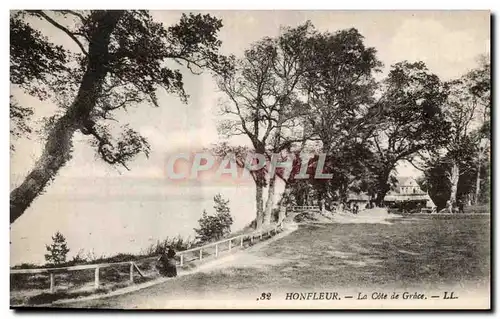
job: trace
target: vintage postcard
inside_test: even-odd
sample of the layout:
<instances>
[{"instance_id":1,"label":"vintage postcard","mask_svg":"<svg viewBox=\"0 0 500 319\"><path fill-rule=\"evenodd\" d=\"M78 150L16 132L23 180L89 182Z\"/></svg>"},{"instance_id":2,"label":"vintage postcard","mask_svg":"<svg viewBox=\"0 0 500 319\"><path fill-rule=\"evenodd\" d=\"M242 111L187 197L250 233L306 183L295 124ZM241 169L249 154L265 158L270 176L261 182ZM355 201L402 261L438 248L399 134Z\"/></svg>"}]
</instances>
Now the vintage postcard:
<instances>
[{"instance_id":1,"label":"vintage postcard","mask_svg":"<svg viewBox=\"0 0 500 319\"><path fill-rule=\"evenodd\" d=\"M491 115L490 11L311 11L11 10L10 15L10 178L10 304L12 308L39 307L105 309L491 309Z\"/></svg>"}]
</instances>

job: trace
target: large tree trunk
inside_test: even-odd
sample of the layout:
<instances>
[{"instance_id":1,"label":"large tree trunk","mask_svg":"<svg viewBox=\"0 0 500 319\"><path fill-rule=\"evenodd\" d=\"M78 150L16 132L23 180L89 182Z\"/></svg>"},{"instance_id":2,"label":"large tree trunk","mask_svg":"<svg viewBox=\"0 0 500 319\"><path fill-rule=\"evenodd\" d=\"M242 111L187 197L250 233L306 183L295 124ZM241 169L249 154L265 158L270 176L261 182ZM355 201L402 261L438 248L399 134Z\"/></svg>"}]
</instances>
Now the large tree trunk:
<instances>
[{"instance_id":1,"label":"large tree trunk","mask_svg":"<svg viewBox=\"0 0 500 319\"><path fill-rule=\"evenodd\" d=\"M256 186L256 229L260 229L262 227L263 221L263 186L261 183L257 183Z\"/></svg>"},{"instance_id":2,"label":"large tree trunk","mask_svg":"<svg viewBox=\"0 0 500 319\"><path fill-rule=\"evenodd\" d=\"M458 184L460 172L458 164L454 161L452 164L451 170L450 172L449 179L451 186L451 190L450 197L449 199L452 206L452 207L456 204L457 196Z\"/></svg>"},{"instance_id":3,"label":"large tree trunk","mask_svg":"<svg viewBox=\"0 0 500 319\"><path fill-rule=\"evenodd\" d=\"M390 186L388 182L391 170L392 169L385 169L383 173L379 176L378 183L378 187L375 202L376 206L380 207L383 205L385 196L389 192L390 188Z\"/></svg>"},{"instance_id":4,"label":"large tree trunk","mask_svg":"<svg viewBox=\"0 0 500 319\"><path fill-rule=\"evenodd\" d=\"M286 216L286 213L287 209L285 205L280 205L279 210L278 224L281 223L282 223Z\"/></svg>"},{"instance_id":5,"label":"large tree trunk","mask_svg":"<svg viewBox=\"0 0 500 319\"><path fill-rule=\"evenodd\" d=\"M480 175L480 170L481 166L482 165L478 164L477 170L476 187L474 199L474 204L476 204L476 206L479 202L481 182Z\"/></svg>"},{"instance_id":6,"label":"large tree trunk","mask_svg":"<svg viewBox=\"0 0 500 319\"><path fill-rule=\"evenodd\" d=\"M254 172L254 179L256 186L256 229L260 229L262 227L264 214L263 203L263 189L266 184L266 173L264 169L259 170ZM265 149L263 145L257 140L253 142L256 153L261 155L265 154Z\"/></svg>"},{"instance_id":7,"label":"large tree trunk","mask_svg":"<svg viewBox=\"0 0 500 319\"><path fill-rule=\"evenodd\" d=\"M275 175L270 179L268 193L268 197L266 203L266 207L264 212L263 221L263 225L268 225L271 223L272 211L274 205L275 185L276 179L276 175Z\"/></svg>"},{"instance_id":8,"label":"large tree trunk","mask_svg":"<svg viewBox=\"0 0 500 319\"><path fill-rule=\"evenodd\" d=\"M481 148L478 158L477 169L476 186L474 200L474 204L476 204L476 206L479 202L480 193L481 183L480 175L481 171L481 159L483 155L483 151Z\"/></svg>"},{"instance_id":9,"label":"large tree trunk","mask_svg":"<svg viewBox=\"0 0 500 319\"><path fill-rule=\"evenodd\" d=\"M348 198L348 186L346 185L341 185L340 189L339 190L339 197L342 202L347 202Z\"/></svg>"},{"instance_id":10,"label":"large tree trunk","mask_svg":"<svg viewBox=\"0 0 500 319\"><path fill-rule=\"evenodd\" d=\"M20 186L13 190L10 195L10 222L12 223L20 217L47 185L50 181L71 157L72 147L72 138L75 131L83 128L87 125L91 111L95 107L98 96L102 89L103 82L107 73L107 64L109 56L108 48L110 40L110 36L124 11L106 11L94 13L90 18L94 18L96 22L96 28L89 42L88 63L77 96L65 114L56 122L54 127L49 133L42 154L31 171Z\"/></svg>"},{"instance_id":11,"label":"large tree trunk","mask_svg":"<svg viewBox=\"0 0 500 319\"><path fill-rule=\"evenodd\" d=\"M51 179L55 176L58 171L71 157L72 137L76 129L76 125L74 119L70 118L69 116L65 115L58 120L48 137L42 155L36 162L34 167L24 180L22 184L12 191L10 195L10 224L19 218L41 192Z\"/></svg>"},{"instance_id":12,"label":"large tree trunk","mask_svg":"<svg viewBox=\"0 0 500 319\"><path fill-rule=\"evenodd\" d=\"M270 179L268 187L268 195L265 209L263 217L263 225L270 225L271 221L272 214L272 210L274 205L275 185L276 179L276 170L273 175ZM281 136L280 137L282 127L283 119L283 113L280 113L279 115L276 132L275 133L275 139L273 147L273 150L278 150L279 148Z\"/></svg>"}]
</instances>

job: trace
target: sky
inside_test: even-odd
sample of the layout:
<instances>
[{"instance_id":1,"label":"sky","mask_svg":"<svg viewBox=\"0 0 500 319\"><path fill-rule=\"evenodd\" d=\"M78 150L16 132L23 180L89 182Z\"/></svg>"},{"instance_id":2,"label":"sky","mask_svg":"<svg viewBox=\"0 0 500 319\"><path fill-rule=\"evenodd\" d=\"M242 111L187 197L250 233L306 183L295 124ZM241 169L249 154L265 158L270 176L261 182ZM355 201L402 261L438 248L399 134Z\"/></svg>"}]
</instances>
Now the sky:
<instances>
[{"instance_id":1,"label":"sky","mask_svg":"<svg viewBox=\"0 0 500 319\"><path fill-rule=\"evenodd\" d=\"M425 62L430 70L445 80L457 77L475 66L477 55L489 52L490 42L489 13L484 11L417 11L413 12L399 11L225 11L208 12L222 19L224 25L218 36L222 43L222 52L240 56L249 44L265 36L279 35L280 26L295 26L310 19L319 31L334 31L345 28L356 27L365 38L366 45L376 47L378 57L385 65L386 72L391 64L404 60ZM132 172L120 172L129 176L159 176L163 152L178 148L205 146L218 140L216 126L221 95L217 90L210 74L199 76L186 75L186 90L191 97L186 105L176 98L159 91L160 108L141 105L119 114L118 118L128 123L149 139L153 148L152 157L148 160L139 157L132 165ZM95 160L93 151L82 143L76 149L66 174L78 176L83 175L107 176L118 172ZM30 168L40 153L41 144L35 135L29 140L23 140L16 144L18 150L12 157L12 174L19 177L12 180L12 184L17 184ZM35 105L36 112L35 120L54 113L55 107L49 102L41 103L33 97L19 96L20 104ZM38 26L55 41L70 47L74 45L69 38L54 28L50 28L42 21L37 21ZM178 21L181 11L153 11L154 18L168 25ZM18 90L13 90L17 97Z\"/></svg>"},{"instance_id":2,"label":"sky","mask_svg":"<svg viewBox=\"0 0 500 319\"><path fill-rule=\"evenodd\" d=\"M139 105L117 113L117 119L124 123L128 123L149 140L152 149L149 159L141 155L129 164L130 172L122 168L111 167L97 158L94 151L80 134L75 136L73 158L59 173L55 180L12 227L11 241L19 246L11 251L18 252L15 261L25 260L35 249L40 256L39 241L46 240L58 228L66 228L68 232L73 232L73 240L85 246L85 235L74 232L76 221L81 222L81 217L65 217L60 221L58 210L72 210L79 216L92 209L93 213L105 210L113 211L118 216L136 216L125 226L139 223L142 218L135 215L140 210L174 210L162 205L173 197L180 198L187 192L186 202L192 201L194 187L181 189L164 182L164 170L167 155L180 150L191 150L208 146L220 140L216 128L221 95L209 74L199 76L185 75L185 88L190 97L188 103L184 104L177 98L159 91L159 108L146 105ZM475 66L478 55L490 53L490 14L485 11L364 11L213 11L209 13L222 19L224 25L219 34L223 53L240 56L251 43L265 36L278 36L281 26L296 26L310 20L319 31L333 31L354 27L365 37L365 44L376 48L378 57L385 65L385 74L392 63L404 60L425 62L430 70L445 80L458 77ZM11 154L11 187L17 186L27 174L41 152L42 140L34 134L30 138L16 141L16 151ZM35 111L36 128L42 118L53 114L57 108L49 102L41 102L12 87L12 92L21 104L33 106ZM40 20L32 22L55 42L74 49L76 45L61 32ZM197 204L194 208L179 203L183 210L197 212L189 213L189 222L180 219L186 226L178 232L189 234L203 207ZM153 11L153 17L168 26L178 21L181 11ZM253 199L252 185L244 185L236 191L227 191L234 205L240 204L242 193ZM400 165L397 172L401 175L414 175L419 173L409 165ZM27 239L25 234L38 225L40 220L47 220L44 229ZM205 202L219 190L208 187L202 191L200 202ZM241 209L241 205L234 209L245 210L245 216L237 217L239 227L248 222L251 208ZM171 226L157 231L156 236L167 230L173 236L178 227ZM101 197L120 203L114 206L103 200L92 200ZM90 241L96 245L104 238L100 235ZM152 217L145 225L144 232L156 219ZM138 204L148 200L147 209ZM243 138L232 142L249 143ZM96 232L105 232L105 228L96 228ZM106 222L101 222L100 227L106 226Z\"/></svg>"}]
</instances>

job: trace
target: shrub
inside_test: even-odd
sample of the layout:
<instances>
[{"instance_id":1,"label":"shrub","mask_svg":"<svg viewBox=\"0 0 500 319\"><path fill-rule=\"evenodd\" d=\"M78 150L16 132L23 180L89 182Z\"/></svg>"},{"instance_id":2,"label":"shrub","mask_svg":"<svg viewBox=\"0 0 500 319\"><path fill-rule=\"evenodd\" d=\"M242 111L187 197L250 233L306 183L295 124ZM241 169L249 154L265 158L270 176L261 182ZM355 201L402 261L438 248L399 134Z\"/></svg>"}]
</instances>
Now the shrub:
<instances>
[{"instance_id":1,"label":"shrub","mask_svg":"<svg viewBox=\"0 0 500 319\"><path fill-rule=\"evenodd\" d=\"M488 205L473 205L471 206L465 207L464 210L465 213L490 213L490 206Z\"/></svg>"},{"instance_id":2,"label":"shrub","mask_svg":"<svg viewBox=\"0 0 500 319\"><path fill-rule=\"evenodd\" d=\"M77 264L82 264L87 262L87 260L83 255L83 250L81 250L74 256L73 257L69 263L72 264L76 265Z\"/></svg>"},{"instance_id":3,"label":"shrub","mask_svg":"<svg viewBox=\"0 0 500 319\"><path fill-rule=\"evenodd\" d=\"M30 263L21 263L23 264L16 265L11 268L14 269L31 269L38 268L41 266L36 264Z\"/></svg>"},{"instance_id":4,"label":"shrub","mask_svg":"<svg viewBox=\"0 0 500 319\"><path fill-rule=\"evenodd\" d=\"M273 208L272 211L272 222L277 222L279 221L279 217L280 209L279 207L277 208Z\"/></svg>"},{"instance_id":5,"label":"shrub","mask_svg":"<svg viewBox=\"0 0 500 319\"><path fill-rule=\"evenodd\" d=\"M86 255L85 259L90 263L95 263L96 261L105 259L106 257L107 256L103 255L98 256L93 249L92 250L87 252Z\"/></svg>"},{"instance_id":6,"label":"shrub","mask_svg":"<svg viewBox=\"0 0 500 319\"><path fill-rule=\"evenodd\" d=\"M214 208L216 212L215 215L211 216L204 211L202 216L199 221L200 228L194 229L197 235L196 238L198 242L202 243L220 239L227 235L231 232L230 228L233 223L232 217L230 214L230 210L228 206L229 200L225 200L219 193L214 198Z\"/></svg>"},{"instance_id":7,"label":"shrub","mask_svg":"<svg viewBox=\"0 0 500 319\"><path fill-rule=\"evenodd\" d=\"M168 237L161 241L157 241L157 242L152 244L144 250L142 252L143 255L148 256L153 256L158 255L162 253L166 247L172 247L174 250L179 251L190 249L194 245L194 241L190 238L185 239L180 236L174 237Z\"/></svg>"},{"instance_id":8,"label":"shrub","mask_svg":"<svg viewBox=\"0 0 500 319\"><path fill-rule=\"evenodd\" d=\"M69 251L65 238L58 230L52 238L53 241L51 245L45 245L48 252L45 256L47 263L55 265L59 265L65 263L67 254Z\"/></svg>"}]
</instances>

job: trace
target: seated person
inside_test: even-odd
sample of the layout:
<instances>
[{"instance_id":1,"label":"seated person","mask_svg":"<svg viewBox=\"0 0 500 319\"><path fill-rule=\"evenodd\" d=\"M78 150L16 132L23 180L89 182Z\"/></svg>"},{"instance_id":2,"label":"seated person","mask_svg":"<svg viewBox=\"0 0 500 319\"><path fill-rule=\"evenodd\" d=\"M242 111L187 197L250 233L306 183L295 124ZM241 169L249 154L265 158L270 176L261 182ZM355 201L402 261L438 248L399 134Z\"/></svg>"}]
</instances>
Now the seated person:
<instances>
[{"instance_id":1,"label":"seated person","mask_svg":"<svg viewBox=\"0 0 500 319\"><path fill-rule=\"evenodd\" d=\"M166 248L168 249L165 249L159 260L159 271L162 276L171 277L177 277L176 261L175 257L176 255L175 251L170 247Z\"/></svg>"}]
</instances>

